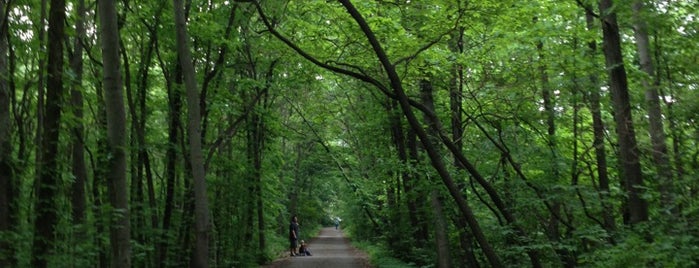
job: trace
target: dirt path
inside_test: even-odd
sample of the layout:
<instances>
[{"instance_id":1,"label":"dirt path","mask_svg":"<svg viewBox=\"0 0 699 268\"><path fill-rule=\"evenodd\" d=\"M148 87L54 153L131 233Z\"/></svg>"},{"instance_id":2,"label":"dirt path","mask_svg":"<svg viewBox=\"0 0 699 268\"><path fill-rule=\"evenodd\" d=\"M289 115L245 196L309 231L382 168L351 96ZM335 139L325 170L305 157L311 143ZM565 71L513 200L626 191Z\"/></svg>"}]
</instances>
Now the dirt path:
<instances>
[{"instance_id":1,"label":"dirt path","mask_svg":"<svg viewBox=\"0 0 699 268\"><path fill-rule=\"evenodd\" d=\"M333 227L329 227L321 230L318 236L307 243L313 256L307 256L285 257L270 264L262 267L267 268L302 268L370 268L368 256L364 253L351 246L348 241L343 235L342 230L337 230Z\"/></svg>"}]
</instances>

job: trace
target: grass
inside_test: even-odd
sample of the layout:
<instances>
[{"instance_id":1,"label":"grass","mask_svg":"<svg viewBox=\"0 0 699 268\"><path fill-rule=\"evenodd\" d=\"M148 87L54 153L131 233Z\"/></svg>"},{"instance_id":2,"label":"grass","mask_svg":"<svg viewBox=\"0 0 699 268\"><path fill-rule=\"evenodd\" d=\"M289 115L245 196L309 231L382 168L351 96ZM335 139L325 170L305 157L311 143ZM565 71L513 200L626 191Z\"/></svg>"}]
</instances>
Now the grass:
<instances>
[{"instance_id":1,"label":"grass","mask_svg":"<svg viewBox=\"0 0 699 268\"><path fill-rule=\"evenodd\" d=\"M353 241L352 243L355 247L364 251L369 255L371 264L376 268L396 268L419 267L412 263L407 263L397 258L391 256L390 251L386 249L383 245L379 244L371 243L367 241L360 241L362 242Z\"/></svg>"}]
</instances>

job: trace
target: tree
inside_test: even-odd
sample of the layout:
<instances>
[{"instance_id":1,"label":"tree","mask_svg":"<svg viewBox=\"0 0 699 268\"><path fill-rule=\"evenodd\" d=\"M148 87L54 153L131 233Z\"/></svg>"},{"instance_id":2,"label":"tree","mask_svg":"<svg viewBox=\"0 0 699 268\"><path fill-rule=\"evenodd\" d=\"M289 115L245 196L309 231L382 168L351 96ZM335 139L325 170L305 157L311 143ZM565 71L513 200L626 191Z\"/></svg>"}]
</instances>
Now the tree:
<instances>
[{"instance_id":1,"label":"tree","mask_svg":"<svg viewBox=\"0 0 699 268\"><path fill-rule=\"evenodd\" d=\"M82 89L83 61L83 47L82 43L86 35L85 23L86 11L84 0L79 0L76 12L76 35L73 41L73 52L70 61L71 70L75 76L72 82L70 91L72 112L76 119L75 125L71 130L72 146L71 150L72 166L72 172L75 179L71 189L72 216L75 224L84 224L86 209L85 188L88 177L84 154L85 150L84 119L83 109L84 103Z\"/></svg>"},{"instance_id":2,"label":"tree","mask_svg":"<svg viewBox=\"0 0 699 268\"><path fill-rule=\"evenodd\" d=\"M448 227L446 223L446 218L444 214L444 207L440 192L436 189L432 189L430 195L431 210L434 211L432 215L435 233L434 237L437 254L437 267L444 268L452 266L453 261L450 254L448 239L447 235ZM431 111L435 111L435 108L433 92L433 84L426 78L419 81L421 102ZM429 133L432 139L436 139L439 135L434 133L435 127L433 126L435 123L432 118L425 116L424 120L426 124L430 125L429 129L433 133ZM432 141L434 145L439 143Z\"/></svg>"},{"instance_id":3,"label":"tree","mask_svg":"<svg viewBox=\"0 0 699 268\"><path fill-rule=\"evenodd\" d=\"M59 156L58 152L63 93L64 58L63 41L65 37L65 0L51 0L51 6L49 15L48 40L48 75L47 82L45 115L41 123L43 131L41 141L41 151L39 167L38 185L36 205L35 234L32 247L32 267L47 267L54 248L56 228L58 217L58 209L56 199L61 179L61 172L59 164Z\"/></svg>"},{"instance_id":4,"label":"tree","mask_svg":"<svg viewBox=\"0 0 699 268\"><path fill-rule=\"evenodd\" d=\"M5 15L0 22L0 189L4 189L0 193L0 233L4 236L13 231L13 223L12 218L15 211L13 205L16 201L12 199L16 190L15 183L16 185L12 155L12 145L11 141L12 133L12 128L10 110L11 97L9 83L10 75L8 65L8 42L9 36L8 29L9 19ZM13 266L12 250L13 246L9 240L3 239L0 242L0 266L7 267ZM7 14L5 11L11 9L4 1L0 1L0 12Z\"/></svg>"},{"instance_id":5,"label":"tree","mask_svg":"<svg viewBox=\"0 0 699 268\"><path fill-rule=\"evenodd\" d=\"M646 20L647 16L644 16L645 6L642 1L634 1L632 8L633 13L636 44L639 59L640 69L647 75L641 80L642 85L645 90L645 101L647 109L649 124L649 133L651 137L652 149L651 154L655 163L661 199L661 204L664 209L669 209L674 206L673 201L674 199L672 190L674 183L672 168L670 163L666 141L666 136L663 124L662 112L660 106L660 97L658 92L658 88L660 81L655 69L653 62Z\"/></svg>"},{"instance_id":6,"label":"tree","mask_svg":"<svg viewBox=\"0 0 699 268\"><path fill-rule=\"evenodd\" d=\"M607 155L604 141L605 137L605 126L602 117L602 111L600 101L601 97L600 95L599 80L597 74L590 74L589 77L591 91L588 94L589 109L592 114L593 136L593 145L595 153L596 167L596 172L599 183L600 201L602 208L603 228L610 233L616 229L616 225L609 199L610 193L609 177L607 170ZM586 29L592 32L595 18L589 6L585 11ZM593 63L597 52L597 44L595 40L588 41L588 57ZM595 65L592 67L596 69Z\"/></svg>"},{"instance_id":7,"label":"tree","mask_svg":"<svg viewBox=\"0 0 699 268\"><path fill-rule=\"evenodd\" d=\"M123 88L119 64L119 34L115 1L99 1L100 27L102 43L103 80L108 142L108 158L107 179L110 203L112 207L110 219L111 267L131 267L130 224L130 213L129 209L126 174L127 160L126 143L126 117L123 96Z\"/></svg>"},{"instance_id":8,"label":"tree","mask_svg":"<svg viewBox=\"0 0 699 268\"><path fill-rule=\"evenodd\" d=\"M195 250L191 263L191 267L208 267L209 263L209 234L210 230L209 219L208 197L206 181L206 172L204 168L204 162L201 141L201 122L200 101L196 83L195 70L193 65L191 53L189 49L183 1L181 0L173 0L176 30L177 50L184 79L187 96L188 120L189 160L191 165L193 178L193 183L195 199L195 233L196 237Z\"/></svg>"},{"instance_id":9,"label":"tree","mask_svg":"<svg viewBox=\"0 0 699 268\"><path fill-rule=\"evenodd\" d=\"M628 194L628 205L626 213L628 213L627 223L632 224L648 221L648 205L643 196L644 192L644 187L640 161L638 145L636 141L634 126L632 118L628 85L621 47L621 40L616 15L612 8L613 0L600 0L599 5L603 34L603 49L609 76L609 83L614 109L614 115L616 123L616 129L619 146L620 163L625 190Z\"/></svg>"},{"instance_id":10,"label":"tree","mask_svg":"<svg viewBox=\"0 0 699 268\"><path fill-rule=\"evenodd\" d=\"M89 9L91 1L66 0L64 9L45 0L0 1L0 219L0 266L108 267L112 266L153 267L252 267L270 260L285 241L290 214L299 214L304 236L339 217L356 242L365 240L382 257L414 266L594 266L607 267L648 266L693 267L699 258L694 210L697 199L697 105L699 73L695 67L699 21L691 19L699 4L691 1L650 1L606 2L592 7L593 0L567 1L310 1L100 1L99 11ZM652 135L639 135L631 147L628 126L645 128L652 109L644 99L645 84L657 89L658 119L669 136L661 139L672 149L669 168L659 168ZM660 202L646 207L647 219L633 224L624 209L643 219L634 202ZM605 67L600 41L614 45L620 46ZM638 164L629 168L648 183L648 191L628 173L629 147ZM620 111L607 98L621 95L625 78L627 98ZM673 187L658 179L669 170ZM610 27L610 15L618 15L618 28ZM609 39L600 23L618 36ZM649 46L640 46L644 28ZM604 77L610 69L615 76L608 83ZM626 68L626 78L618 77L620 66ZM611 129L628 130L622 136ZM62 36L55 32L63 24Z\"/></svg>"}]
</instances>

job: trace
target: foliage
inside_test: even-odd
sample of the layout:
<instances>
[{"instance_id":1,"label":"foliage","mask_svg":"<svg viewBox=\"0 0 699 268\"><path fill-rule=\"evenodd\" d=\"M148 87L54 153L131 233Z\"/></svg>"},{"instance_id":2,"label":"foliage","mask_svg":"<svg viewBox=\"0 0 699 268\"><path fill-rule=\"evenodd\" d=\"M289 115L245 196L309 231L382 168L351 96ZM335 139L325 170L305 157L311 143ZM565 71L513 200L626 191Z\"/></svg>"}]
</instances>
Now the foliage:
<instances>
[{"instance_id":1,"label":"foliage","mask_svg":"<svg viewBox=\"0 0 699 268\"><path fill-rule=\"evenodd\" d=\"M416 139L403 111L395 101L395 89L365 35L340 1L194 1L189 5L187 22L202 107L202 132L212 228L210 267L252 267L272 260L286 250L290 216L299 215L303 239L310 239L320 226L330 226L337 217L359 247L369 252L376 267L436 267L435 211L429 197L436 192L444 208L449 254L458 268L470 261L486 266L488 259L425 150L429 145L437 149L459 194L465 197L485 237L506 266L531 266L529 253L536 251L544 267L573 266L602 267L692 267L699 263L696 222L699 160L697 151L698 77L698 4L691 1L646 2L650 6L642 15L650 26L653 57L673 175L673 208L660 206L663 183L654 159L642 81L647 75L640 69L633 36L631 1L615 1L622 43L647 199L651 204L649 221L629 226L624 215L628 193L619 167L618 144L603 59L598 5L593 1L353 1L397 71L420 125L434 137L429 142ZM118 4L122 72L128 121L128 185L132 232L132 265L140 267L187 266L195 237L191 166L188 160L186 104L176 50L172 4L167 1L123 1ZM61 100L64 111L60 123L57 196L51 200L58 211L56 245L49 263L55 266L106 266L109 262L109 201L105 179L106 137L100 41L96 28L98 15L88 7L84 45L82 81L66 60L65 88L82 93L84 114L78 115L67 89ZM0 75L10 92L8 106L11 150L7 151L13 170L11 203L0 205L11 207L10 229L0 229L0 240L11 247L0 249L0 266L19 267L30 266L39 164L41 92L46 83L46 43L40 1L9 1L8 32L7 72ZM81 223L73 215L72 187L78 179L70 149L76 138L74 126L86 126L82 139L86 162L85 217ZM75 51L77 0L67 0L66 59ZM433 86L434 114L441 124L442 138L430 125L421 98L423 82ZM596 115L603 125L603 160L594 146ZM457 149L476 171L467 170L446 145L445 139L461 147ZM610 190L601 189L600 162L605 160ZM544 104L544 89L550 91L551 114ZM595 92L600 92L599 111L593 110ZM604 213L611 215L613 227L605 225ZM594 13L588 26L584 8Z\"/></svg>"}]
</instances>

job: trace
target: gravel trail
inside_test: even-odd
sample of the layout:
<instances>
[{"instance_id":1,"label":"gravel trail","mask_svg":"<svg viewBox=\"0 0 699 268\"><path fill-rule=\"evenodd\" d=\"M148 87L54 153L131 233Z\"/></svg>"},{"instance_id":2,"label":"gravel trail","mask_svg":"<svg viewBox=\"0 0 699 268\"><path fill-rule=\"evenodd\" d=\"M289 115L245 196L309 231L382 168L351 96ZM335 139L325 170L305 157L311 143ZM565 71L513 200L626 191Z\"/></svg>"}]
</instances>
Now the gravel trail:
<instances>
[{"instance_id":1,"label":"gravel trail","mask_svg":"<svg viewBox=\"0 0 699 268\"><path fill-rule=\"evenodd\" d=\"M333 227L328 227L321 230L318 236L306 242L313 256L300 256L290 257L287 252L286 257L279 259L268 265L261 266L265 268L357 268L371 268L366 253L362 252L351 246L347 239L344 236L341 230L337 230Z\"/></svg>"}]
</instances>

